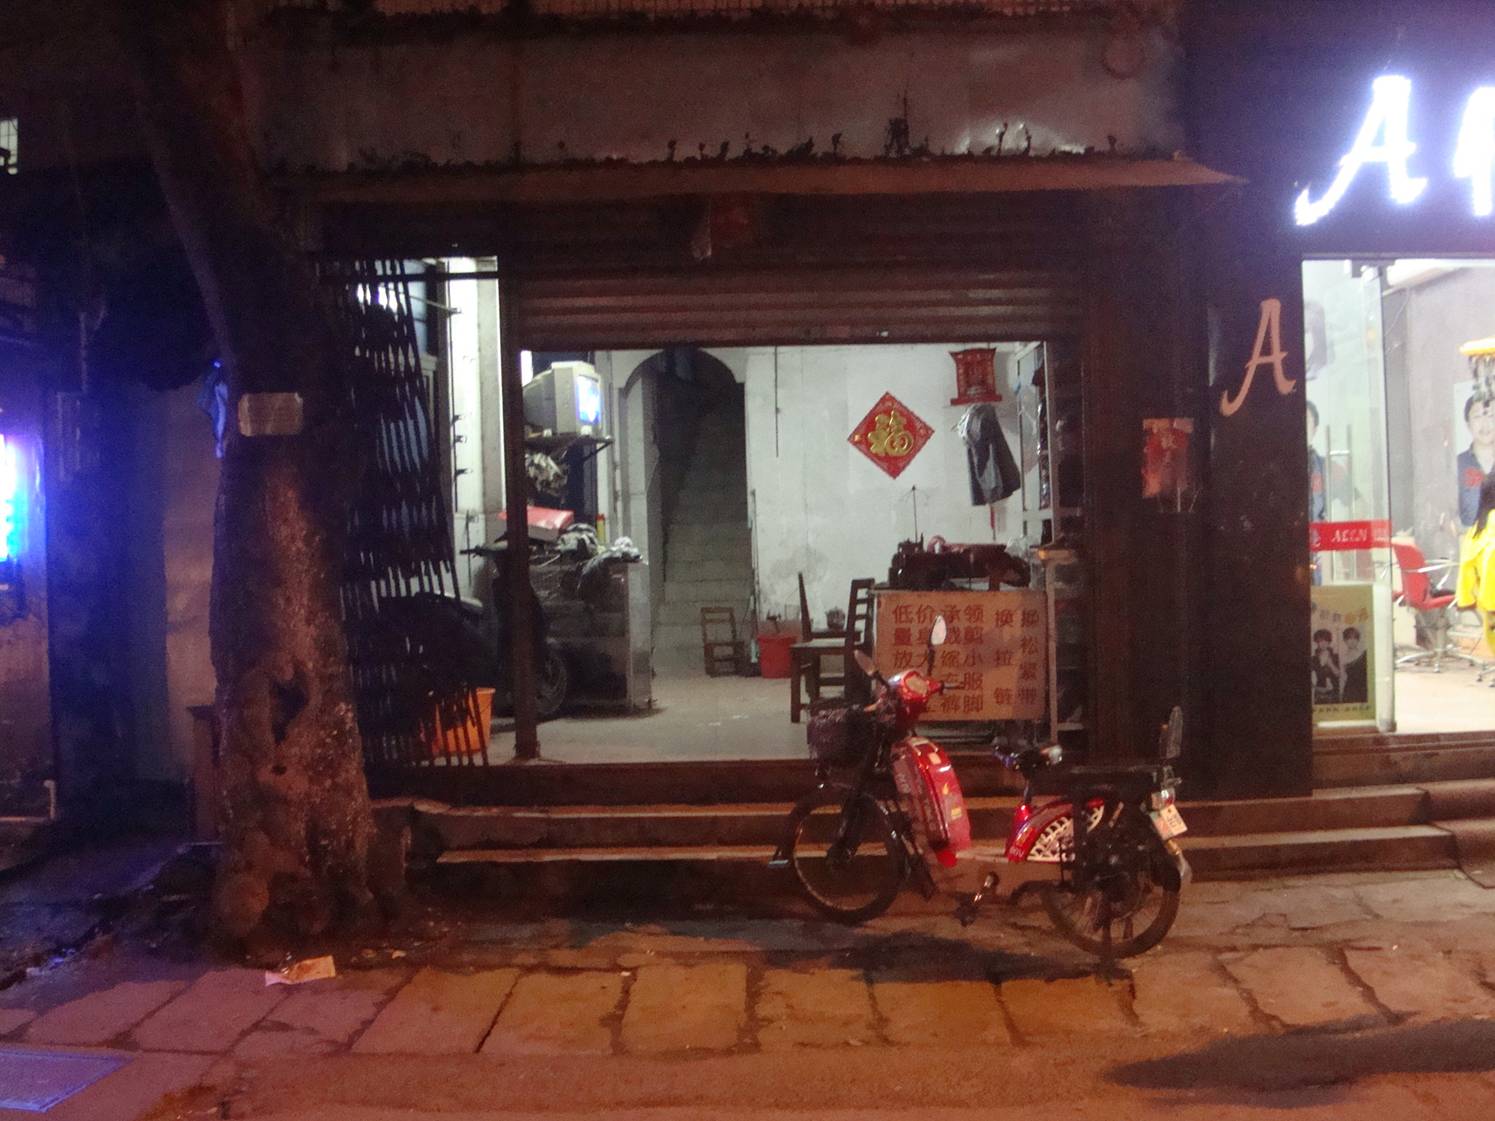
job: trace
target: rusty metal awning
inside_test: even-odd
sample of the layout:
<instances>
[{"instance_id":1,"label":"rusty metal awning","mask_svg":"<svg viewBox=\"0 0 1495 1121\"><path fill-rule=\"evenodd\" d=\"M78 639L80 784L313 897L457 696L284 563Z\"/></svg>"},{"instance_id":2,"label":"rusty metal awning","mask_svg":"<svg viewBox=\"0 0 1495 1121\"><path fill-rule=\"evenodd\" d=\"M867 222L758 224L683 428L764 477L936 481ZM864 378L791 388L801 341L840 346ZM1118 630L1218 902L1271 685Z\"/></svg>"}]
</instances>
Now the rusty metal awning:
<instances>
[{"instance_id":1,"label":"rusty metal awning","mask_svg":"<svg viewBox=\"0 0 1495 1121\"><path fill-rule=\"evenodd\" d=\"M1139 158L1103 155L989 158L950 157L915 161L840 161L781 163L743 161L535 166L522 169L426 169L373 173L348 173L302 179L297 186L322 203L393 205L614 202L686 196L743 195L845 196L997 193L1221 186L1241 181L1187 158Z\"/></svg>"}]
</instances>

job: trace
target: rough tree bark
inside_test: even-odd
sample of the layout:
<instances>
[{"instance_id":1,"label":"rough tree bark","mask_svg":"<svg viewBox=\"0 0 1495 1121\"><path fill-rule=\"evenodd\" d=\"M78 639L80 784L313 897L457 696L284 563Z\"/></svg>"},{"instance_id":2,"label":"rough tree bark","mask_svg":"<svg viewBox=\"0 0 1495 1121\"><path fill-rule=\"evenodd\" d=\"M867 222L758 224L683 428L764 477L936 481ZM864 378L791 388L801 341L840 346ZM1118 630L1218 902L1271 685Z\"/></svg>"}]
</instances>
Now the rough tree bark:
<instances>
[{"instance_id":1,"label":"rough tree bark","mask_svg":"<svg viewBox=\"0 0 1495 1121\"><path fill-rule=\"evenodd\" d=\"M232 49L232 12L229 0L120 0L118 31L130 64L147 145L211 319L228 385L229 425L216 510L210 631L222 733L223 855L213 900L221 930L240 939L275 929L306 936L370 905L368 855L373 829L338 601L347 483L338 466L349 462L342 372L332 328L310 267L291 240L252 153ZM243 394L299 392L306 425L299 436L245 437L234 423Z\"/></svg>"}]
</instances>

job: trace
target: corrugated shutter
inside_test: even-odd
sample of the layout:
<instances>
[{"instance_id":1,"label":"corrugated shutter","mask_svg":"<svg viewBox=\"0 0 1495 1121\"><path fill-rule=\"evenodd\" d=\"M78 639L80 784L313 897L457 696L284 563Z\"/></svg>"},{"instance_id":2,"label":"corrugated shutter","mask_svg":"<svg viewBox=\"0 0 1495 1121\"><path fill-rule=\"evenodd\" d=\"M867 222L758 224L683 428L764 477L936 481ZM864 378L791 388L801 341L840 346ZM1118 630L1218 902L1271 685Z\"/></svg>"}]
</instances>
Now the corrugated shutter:
<instances>
[{"instance_id":1,"label":"corrugated shutter","mask_svg":"<svg viewBox=\"0 0 1495 1121\"><path fill-rule=\"evenodd\" d=\"M515 323L524 348L549 350L634 348L683 343L725 345L1029 340L1079 332L1081 311L1078 280L1074 272L915 266L805 269L786 267L749 270L704 269L522 278L516 285Z\"/></svg>"},{"instance_id":2,"label":"corrugated shutter","mask_svg":"<svg viewBox=\"0 0 1495 1121\"><path fill-rule=\"evenodd\" d=\"M701 263L691 257L692 240L702 221L702 203L684 199L588 208L532 207L515 228L511 259L516 262L517 325L523 346L532 349L610 349L674 344L729 345L1027 340L1077 332L1080 320L1079 245L1073 200L1055 192L1045 196L783 197L750 203L754 233L745 243Z\"/></svg>"}]
</instances>

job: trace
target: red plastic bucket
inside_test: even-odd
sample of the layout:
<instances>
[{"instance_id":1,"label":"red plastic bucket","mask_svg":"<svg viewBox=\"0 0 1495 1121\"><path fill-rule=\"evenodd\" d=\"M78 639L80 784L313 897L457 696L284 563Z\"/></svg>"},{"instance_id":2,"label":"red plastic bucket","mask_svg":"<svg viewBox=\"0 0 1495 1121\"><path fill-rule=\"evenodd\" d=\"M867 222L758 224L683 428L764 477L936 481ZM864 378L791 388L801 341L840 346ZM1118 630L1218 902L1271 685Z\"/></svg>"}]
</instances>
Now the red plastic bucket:
<instances>
[{"instance_id":1,"label":"red plastic bucket","mask_svg":"<svg viewBox=\"0 0 1495 1121\"><path fill-rule=\"evenodd\" d=\"M759 647L761 677L766 678L788 679L791 674L791 648L798 639L793 632L778 632L776 633L760 633L757 638Z\"/></svg>"}]
</instances>

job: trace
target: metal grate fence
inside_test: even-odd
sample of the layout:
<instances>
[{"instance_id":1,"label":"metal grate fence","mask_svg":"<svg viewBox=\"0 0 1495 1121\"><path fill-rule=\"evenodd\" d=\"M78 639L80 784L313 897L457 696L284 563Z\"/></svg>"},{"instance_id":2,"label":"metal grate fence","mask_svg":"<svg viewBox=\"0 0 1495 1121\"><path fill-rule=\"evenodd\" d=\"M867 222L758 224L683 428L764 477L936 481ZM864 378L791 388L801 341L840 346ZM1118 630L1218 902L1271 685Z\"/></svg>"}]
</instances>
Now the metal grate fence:
<instances>
[{"instance_id":1,"label":"metal grate fence","mask_svg":"<svg viewBox=\"0 0 1495 1121\"><path fill-rule=\"evenodd\" d=\"M341 600L365 758L370 769L433 765L470 765L488 761L488 729L483 722L464 633L448 609L456 592L455 559L439 462L428 381L417 344L408 275L403 261L323 261L322 274L336 292L335 317L350 365L351 416L358 440L360 473L349 516Z\"/></svg>"}]
</instances>

